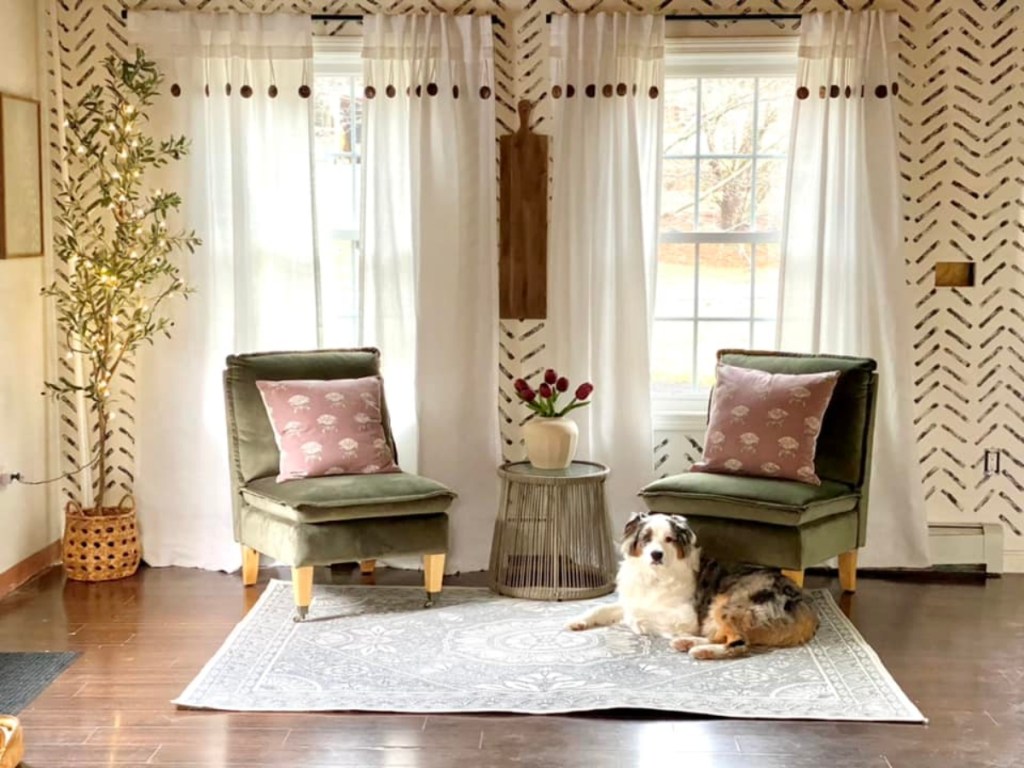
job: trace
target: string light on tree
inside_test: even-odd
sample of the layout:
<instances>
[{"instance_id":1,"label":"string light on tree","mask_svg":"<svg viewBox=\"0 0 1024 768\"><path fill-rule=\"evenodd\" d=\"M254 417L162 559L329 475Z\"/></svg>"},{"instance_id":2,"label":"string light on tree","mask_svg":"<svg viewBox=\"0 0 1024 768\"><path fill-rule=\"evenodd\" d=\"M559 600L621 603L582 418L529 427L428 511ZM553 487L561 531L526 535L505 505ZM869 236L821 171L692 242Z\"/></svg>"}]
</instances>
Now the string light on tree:
<instances>
[{"instance_id":1,"label":"string light on tree","mask_svg":"<svg viewBox=\"0 0 1024 768\"><path fill-rule=\"evenodd\" d=\"M154 63L137 50L133 59L105 59L105 84L91 87L67 115L61 155L67 171L57 189L54 250L64 270L42 293L53 299L67 361L81 360L84 381L77 383L64 376L46 384L49 393L59 398L81 394L87 405L86 417L97 440L89 454L97 457L94 508L102 512L107 484L107 443L110 437L109 421L115 417L113 384L122 365L132 359L142 344L152 344L158 335L170 336L171 321L163 312L167 299L188 296L192 289L181 280L173 255L194 251L202 243L191 230L168 231L165 219L181 207L180 195L158 189L148 193L143 187L145 174L186 156L189 144L182 136L157 139L147 135L148 112L163 80Z\"/></svg>"}]
</instances>

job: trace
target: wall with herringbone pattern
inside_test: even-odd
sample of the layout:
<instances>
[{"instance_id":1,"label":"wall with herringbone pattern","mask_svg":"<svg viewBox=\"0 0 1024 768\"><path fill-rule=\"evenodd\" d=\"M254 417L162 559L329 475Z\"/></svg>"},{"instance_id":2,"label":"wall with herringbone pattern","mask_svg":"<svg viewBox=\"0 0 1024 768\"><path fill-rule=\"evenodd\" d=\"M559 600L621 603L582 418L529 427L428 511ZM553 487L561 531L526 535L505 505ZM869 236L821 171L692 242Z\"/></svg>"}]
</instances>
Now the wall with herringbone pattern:
<instances>
[{"instance_id":1,"label":"wall with herringbone pattern","mask_svg":"<svg viewBox=\"0 0 1024 768\"><path fill-rule=\"evenodd\" d=\"M904 255L915 308L914 344L916 417L915 434L907 436L907 460L923 463L930 518L935 521L1000 522L1006 530L1007 551L1024 554L1024 157L1023 0L892 1L882 5L901 12L899 121L906 244ZM435 0L431 2L231 0L141 0L139 8L341 13L450 11L492 13L496 16L496 66L499 132L515 129L514 102L523 97L541 102L533 120L541 132L546 118L545 14L551 12L611 10L672 13L749 12L799 12L876 7L874 0L592 0L585 2L478 0ZM95 77L99 57L126 48L116 0L54 0L51 50L61 49L52 62L52 91L71 99ZM547 366L543 321L502 321L500 335L501 386L499 405L504 451L508 458L521 457L519 428L527 414L511 397L511 380ZM657 432L654 458L660 475L684 469L700 452L700 434ZM132 469L132 427L131 370L122 380L123 405L114 459L116 484L130 488ZM964 289L935 289L932 284L934 263L947 260L970 260L976 264L977 286ZM65 410L61 450L68 463L77 463L79 438L73 411ZM1001 472L983 477L983 451L1002 450ZM345 22L322 23L321 34L345 34ZM726 32L735 25L709 23L709 28Z\"/></svg>"}]
</instances>

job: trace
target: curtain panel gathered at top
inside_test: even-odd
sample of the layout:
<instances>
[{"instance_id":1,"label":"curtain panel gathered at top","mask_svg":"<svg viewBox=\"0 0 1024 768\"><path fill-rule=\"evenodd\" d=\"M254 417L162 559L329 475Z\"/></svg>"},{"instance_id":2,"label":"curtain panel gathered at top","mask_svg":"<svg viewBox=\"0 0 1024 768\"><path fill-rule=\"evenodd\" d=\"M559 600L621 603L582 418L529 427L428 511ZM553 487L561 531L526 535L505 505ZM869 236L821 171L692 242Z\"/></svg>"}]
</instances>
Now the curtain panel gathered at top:
<instances>
[{"instance_id":1,"label":"curtain panel gathered at top","mask_svg":"<svg viewBox=\"0 0 1024 768\"><path fill-rule=\"evenodd\" d=\"M309 16L133 11L128 18L128 41L144 49L165 74L164 92L152 114L150 131L185 135L192 143L187 159L169 166L160 182L183 195L182 221L203 239L203 247L184 258L186 280L198 289L189 301L176 304L174 336L140 355L136 436L137 475L136 484L145 558L152 565L178 565L230 570L240 566L240 552L233 539L226 434L221 375L226 354L255 351L313 348L317 345L311 171L311 126L312 26Z\"/></svg>"},{"instance_id":2,"label":"curtain panel gathered at top","mask_svg":"<svg viewBox=\"0 0 1024 768\"><path fill-rule=\"evenodd\" d=\"M780 292L779 348L787 350L868 356L877 359L880 383L876 422L867 542L860 559L862 566L927 566L927 530L922 480L913 418L910 328L912 304L906 280L902 244L895 102L898 94L898 16L893 12L872 10L863 12L811 13L802 19L782 250L783 258Z\"/></svg>"},{"instance_id":3,"label":"curtain panel gathered at top","mask_svg":"<svg viewBox=\"0 0 1024 768\"><path fill-rule=\"evenodd\" d=\"M446 483L460 495L450 511L449 571L485 569L497 500L496 466L500 461L496 398L498 389L497 206L493 47L490 17L435 15L365 16L363 58L365 97L362 324L364 343L380 347L388 399L401 467Z\"/></svg>"},{"instance_id":4,"label":"curtain panel gathered at top","mask_svg":"<svg viewBox=\"0 0 1024 768\"><path fill-rule=\"evenodd\" d=\"M592 405L573 414L580 425L579 456L612 466L608 484L609 509L616 528L641 505L636 494L654 475L649 351L657 241L664 75L664 17L617 14L555 15L551 25L553 141L553 188L549 240L549 352L543 360L576 381L591 379L597 387Z\"/></svg>"}]
</instances>

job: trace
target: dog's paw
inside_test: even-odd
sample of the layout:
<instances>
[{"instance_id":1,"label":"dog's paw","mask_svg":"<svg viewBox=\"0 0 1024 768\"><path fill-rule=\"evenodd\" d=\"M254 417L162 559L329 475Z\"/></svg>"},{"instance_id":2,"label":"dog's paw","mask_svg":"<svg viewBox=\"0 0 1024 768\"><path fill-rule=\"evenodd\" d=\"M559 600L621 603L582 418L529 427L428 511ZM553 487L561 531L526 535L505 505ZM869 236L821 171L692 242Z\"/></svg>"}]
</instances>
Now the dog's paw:
<instances>
[{"instance_id":1,"label":"dog's paw","mask_svg":"<svg viewBox=\"0 0 1024 768\"><path fill-rule=\"evenodd\" d=\"M709 645L698 645L690 648L688 652L691 658L698 660L712 660L720 658L719 650Z\"/></svg>"},{"instance_id":2,"label":"dog's paw","mask_svg":"<svg viewBox=\"0 0 1024 768\"><path fill-rule=\"evenodd\" d=\"M650 634L650 626L647 621L636 619L625 622L625 624L629 630L638 635L643 635Z\"/></svg>"},{"instance_id":3,"label":"dog's paw","mask_svg":"<svg viewBox=\"0 0 1024 768\"><path fill-rule=\"evenodd\" d=\"M566 629L573 631L583 631L588 629L592 626L584 619L577 619L572 621L571 621L566 625Z\"/></svg>"},{"instance_id":4,"label":"dog's paw","mask_svg":"<svg viewBox=\"0 0 1024 768\"><path fill-rule=\"evenodd\" d=\"M694 648L699 641L697 638L685 637L676 637L670 641L671 648L677 651L686 652Z\"/></svg>"}]
</instances>

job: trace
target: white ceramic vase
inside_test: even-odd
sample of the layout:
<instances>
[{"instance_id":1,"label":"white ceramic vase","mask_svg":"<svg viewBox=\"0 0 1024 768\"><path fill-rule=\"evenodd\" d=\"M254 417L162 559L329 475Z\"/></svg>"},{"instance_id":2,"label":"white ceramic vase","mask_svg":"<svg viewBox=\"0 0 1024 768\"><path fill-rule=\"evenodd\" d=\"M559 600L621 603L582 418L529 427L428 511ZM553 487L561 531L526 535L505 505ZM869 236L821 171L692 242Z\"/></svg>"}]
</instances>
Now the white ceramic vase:
<instances>
[{"instance_id":1,"label":"white ceramic vase","mask_svg":"<svg viewBox=\"0 0 1024 768\"><path fill-rule=\"evenodd\" d=\"M575 455L578 438L578 425L573 421L563 417L548 418L536 417L523 425L523 432L527 458L534 467L540 469L563 469L569 466Z\"/></svg>"}]
</instances>

